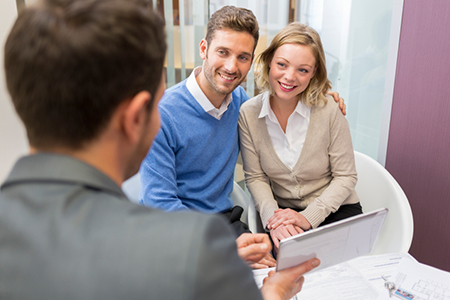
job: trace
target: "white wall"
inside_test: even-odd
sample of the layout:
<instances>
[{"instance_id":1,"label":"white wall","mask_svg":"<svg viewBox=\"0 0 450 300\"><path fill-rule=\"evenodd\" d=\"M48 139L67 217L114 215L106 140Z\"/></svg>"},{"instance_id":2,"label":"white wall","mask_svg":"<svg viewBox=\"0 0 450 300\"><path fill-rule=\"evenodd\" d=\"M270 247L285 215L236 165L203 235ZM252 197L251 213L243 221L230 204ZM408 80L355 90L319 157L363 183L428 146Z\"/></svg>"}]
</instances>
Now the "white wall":
<instances>
[{"instance_id":1,"label":"white wall","mask_svg":"<svg viewBox=\"0 0 450 300\"><path fill-rule=\"evenodd\" d=\"M0 40L1 44L0 53L0 65L1 69L0 76L0 182L4 181L15 161L18 157L28 152L28 145L25 131L13 107L6 88L3 61L4 63L4 45L10 29L17 15L16 0L0 0Z\"/></svg>"}]
</instances>

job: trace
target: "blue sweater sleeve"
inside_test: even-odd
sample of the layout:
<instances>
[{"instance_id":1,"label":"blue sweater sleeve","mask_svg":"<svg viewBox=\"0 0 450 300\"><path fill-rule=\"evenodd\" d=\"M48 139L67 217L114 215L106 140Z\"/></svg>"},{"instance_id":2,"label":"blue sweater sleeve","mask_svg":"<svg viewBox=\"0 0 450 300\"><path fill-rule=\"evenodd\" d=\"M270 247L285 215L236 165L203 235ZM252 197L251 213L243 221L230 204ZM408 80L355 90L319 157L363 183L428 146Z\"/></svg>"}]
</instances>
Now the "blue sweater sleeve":
<instances>
[{"instance_id":1,"label":"blue sweater sleeve","mask_svg":"<svg viewBox=\"0 0 450 300\"><path fill-rule=\"evenodd\" d=\"M170 211L189 210L178 197L178 189L176 180L177 176L175 166L174 140L171 135L170 124L171 126L170 118L162 111L160 111L161 117L161 128L154 141L149 152L141 165L140 171L141 187L139 203L146 206L158 208L166 211Z\"/></svg>"}]
</instances>

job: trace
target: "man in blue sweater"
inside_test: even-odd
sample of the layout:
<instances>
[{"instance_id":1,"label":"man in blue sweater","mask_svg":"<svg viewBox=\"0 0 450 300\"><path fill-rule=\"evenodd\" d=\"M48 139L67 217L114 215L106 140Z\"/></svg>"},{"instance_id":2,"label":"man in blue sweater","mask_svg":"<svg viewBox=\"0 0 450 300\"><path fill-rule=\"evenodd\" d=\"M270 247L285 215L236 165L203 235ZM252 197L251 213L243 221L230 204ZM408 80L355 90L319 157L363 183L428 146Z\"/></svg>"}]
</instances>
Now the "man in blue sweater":
<instances>
[{"instance_id":1,"label":"man in blue sweater","mask_svg":"<svg viewBox=\"0 0 450 300\"><path fill-rule=\"evenodd\" d=\"M161 129L155 140L151 149L140 168L141 188L139 204L158 208L168 211L193 210L208 213L219 213L224 215L233 226L238 236L249 228L240 221L240 208L234 207L230 197L233 187L234 171L239 151L238 140L238 124L239 108L249 97L240 85L250 70L259 36L259 27L255 16L250 10L229 6L225 6L213 14L208 23L206 36L200 43L200 55L203 60L203 66L195 69L189 78L167 90L159 105L161 117ZM334 97L338 102L339 96L335 93Z\"/></svg>"},{"instance_id":2,"label":"man in blue sweater","mask_svg":"<svg viewBox=\"0 0 450 300\"><path fill-rule=\"evenodd\" d=\"M230 195L233 188L233 175L239 151L237 126L240 105L249 98L240 84L245 78L251 67L254 52L259 36L258 22L252 12L246 9L226 6L212 15L208 23L206 38L200 42L200 55L203 60L203 66L195 69L189 78L167 90L159 106L162 127L154 142L151 150L142 164L140 172L142 188L139 202L147 206L156 207L167 211L192 210L208 213L227 213L234 207ZM234 224L238 234L249 230L239 221L240 213L229 222Z\"/></svg>"}]
</instances>

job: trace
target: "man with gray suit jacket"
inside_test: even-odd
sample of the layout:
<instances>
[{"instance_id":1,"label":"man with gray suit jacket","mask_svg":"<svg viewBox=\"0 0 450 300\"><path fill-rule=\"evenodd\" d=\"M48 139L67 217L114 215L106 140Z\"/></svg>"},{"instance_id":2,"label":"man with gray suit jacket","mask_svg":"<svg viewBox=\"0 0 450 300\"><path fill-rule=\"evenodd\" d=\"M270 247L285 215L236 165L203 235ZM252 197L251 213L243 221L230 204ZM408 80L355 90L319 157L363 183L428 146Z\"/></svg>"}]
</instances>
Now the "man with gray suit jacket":
<instances>
[{"instance_id":1,"label":"man with gray suit jacket","mask_svg":"<svg viewBox=\"0 0 450 300\"><path fill-rule=\"evenodd\" d=\"M161 19L149 10L147 2L136 0L43 0L21 11L5 43L5 66L7 86L17 112L25 125L30 145L30 154L19 160L1 187L0 202L0 299L262 299L288 299L300 290L304 279L302 275L319 264L316 258L294 268L275 273L271 272L260 291L256 285L247 263L256 262L270 251L270 243L265 235L242 235L236 242L229 226L220 217L192 212L168 213L136 205L128 201L120 188L123 181L136 173L160 126L157 104L164 92L163 67L166 48L164 31Z\"/></svg>"}]
</instances>

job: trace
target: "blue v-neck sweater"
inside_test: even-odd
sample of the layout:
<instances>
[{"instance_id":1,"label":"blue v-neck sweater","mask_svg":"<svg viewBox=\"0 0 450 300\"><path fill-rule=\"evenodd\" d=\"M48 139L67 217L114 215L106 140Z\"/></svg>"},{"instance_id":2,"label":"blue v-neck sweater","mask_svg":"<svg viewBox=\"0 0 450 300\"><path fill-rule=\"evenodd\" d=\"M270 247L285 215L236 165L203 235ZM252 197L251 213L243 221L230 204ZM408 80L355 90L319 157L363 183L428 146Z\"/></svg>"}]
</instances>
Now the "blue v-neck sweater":
<instances>
[{"instance_id":1,"label":"blue v-neck sweater","mask_svg":"<svg viewBox=\"0 0 450 300\"><path fill-rule=\"evenodd\" d=\"M140 169L141 183L140 203L145 205L162 209L168 211L191 209L203 212L214 213L225 211L233 207L230 195L233 188L234 172L239 150L238 141L238 127L239 107L249 98L242 87L236 88L232 94L233 98L222 118L218 120L207 113L194 98L187 89L185 80L166 91L159 104L159 109L161 117L161 128L147 156L143 162Z\"/></svg>"}]
</instances>

